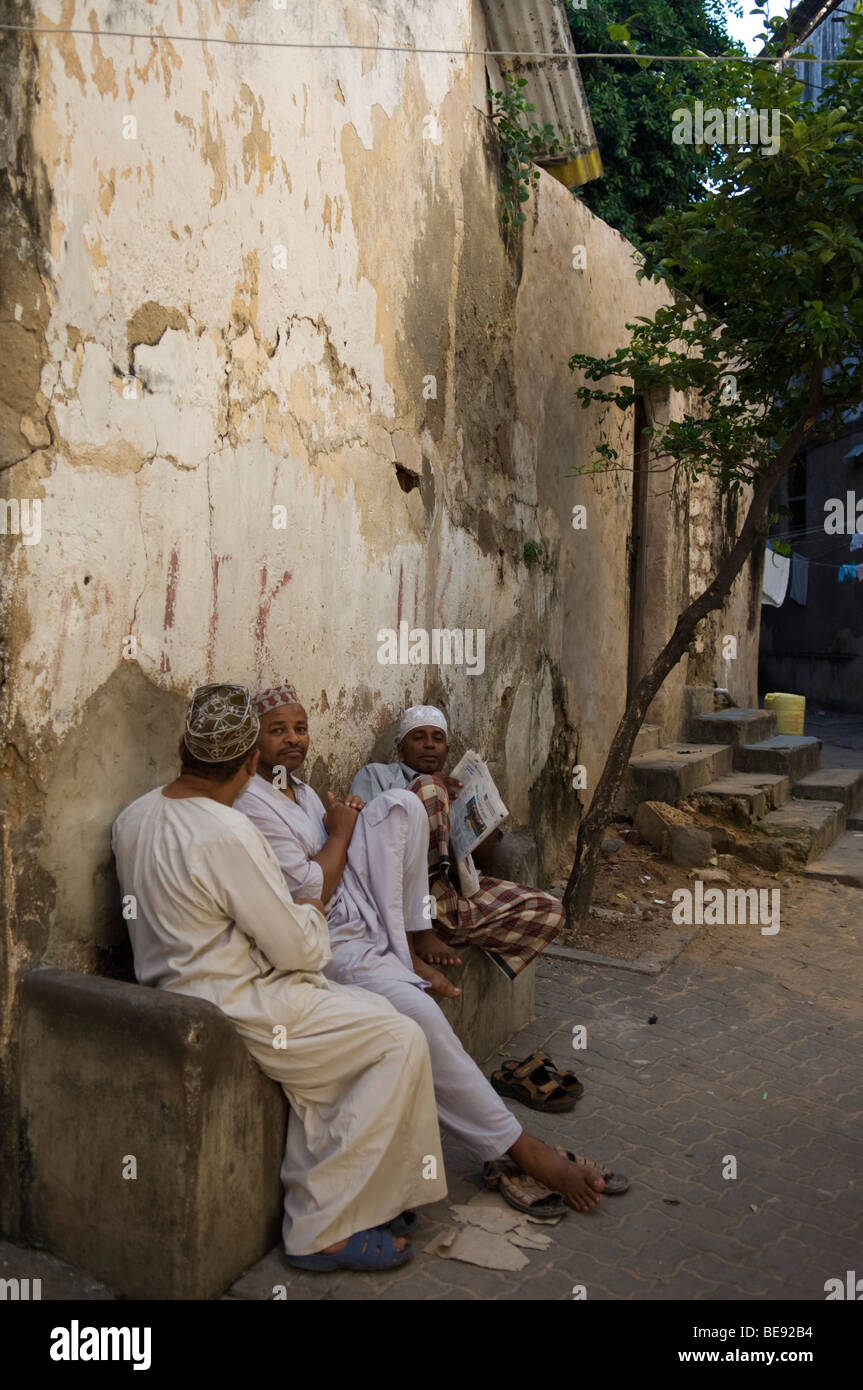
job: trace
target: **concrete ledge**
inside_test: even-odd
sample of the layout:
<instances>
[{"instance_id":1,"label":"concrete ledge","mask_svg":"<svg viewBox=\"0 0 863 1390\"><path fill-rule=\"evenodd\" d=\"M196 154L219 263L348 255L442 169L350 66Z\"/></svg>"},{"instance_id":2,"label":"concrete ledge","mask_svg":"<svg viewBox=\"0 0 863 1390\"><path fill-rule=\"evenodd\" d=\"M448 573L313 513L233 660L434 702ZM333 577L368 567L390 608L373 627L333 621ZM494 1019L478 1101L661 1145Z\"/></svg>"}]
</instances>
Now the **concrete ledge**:
<instances>
[{"instance_id":1,"label":"concrete ledge","mask_svg":"<svg viewBox=\"0 0 863 1390\"><path fill-rule=\"evenodd\" d=\"M756 773L750 774L735 773L700 787L689 798L697 803L715 801L721 803L725 801L738 802L747 809L748 819L758 821L770 810L779 809L788 799L791 794L790 778L778 774Z\"/></svg>"},{"instance_id":2,"label":"concrete ledge","mask_svg":"<svg viewBox=\"0 0 863 1390\"><path fill-rule=\"evenodd\" d=\"M837 838L845 833L846 823L845 805L838 802L821 802L813 800L797 800L793 798L780 809L770 813L763 820L760 828L770 834L778 836L788 841L797 838L805 850L804 857L807 861L824 853Z\"/></svg>"},{"instance_id":3,"label":"concrete ledge","mask_svg":"<svg viewBox=\"0 0 863 1390\"><path fill-rule=\"evenodd\" d=\"M817 739L806 736L778 735L749 745L741 744L734 748L734 766L737 771L754 773L767 772L790 777L793 783L819 767L821 742Z\"/></svg>"},{"instance_id":4,"label":"concrete ledge","mask_svg":"<svg viewBox=\"0 0 863 1390\"><path fill-rule=\"evenodd\" d=\"M821 859L808 865L803 871L804 877L825 879L863 889L863 833L850 831L840 836L828 849Z\"/></svg>"},{"instance_id":5,"label":"concrete ledge","mask_svg":"<svg viewBox=\"0 0 863 1390\"><path fill-rule=\"evenodd\" d=\"M691 717L688 722L687 735L695 742L708 743L712 742L735 746L754 743L771 738L776 732L776 716L771 711L747 709L730 709Z\"/></svg>"},{"instance_id":6,"label":"concrete ledge","mask_svg":"<svg viewBox=\"0 0 863 1390\"><path fill-rule=\"evenodd\" d=\"M22 980L21 1094L25 1240L74 1264L126 1299L214 1299L279 1241L283 1196L279 1177L289 1111L281 1088L259 1070L230 1021L214 1005L188 996L115 980L39 967ZM534 1016L535 965L530 965L511 983L479 949L465 948L462 965L447 973L463 991L458 1001L442 1001L444 1012L473 1059L482 1063ZM124 1177L132 1158L137 1177Z\"/></svg>"},{"instance_id":7,"label":"concrete ledge","mask_svg":"<svg viewBox=\"0 0 863 1390\"><path fill-rule=\"evenodd\" d=\"M863 769L849 768L825 768L809 773L793 786L793 796L797 799L811 799L834 802L842 802L849 812L854 810L863 798Z\"/></svg>"},{"instance_id":8,"label":"concrete ledge","mask_svg":"<svg viewBox=\"0 0 863 1390\"><path fill-rule=\"evenodd\" d=\"M663 745L663 731L660 725L648 723L644 723L639 729L633 744L632 755L658 750Z\"/></svg>"},{"instance_id":9,"label":"concrete ledge","mask_svg":"<svg viewBox=\"0 0 863 1390\"><path fill-rule=\"evenodd\" d=\"M703 785L722 777L731 771L733 752L732 747L715 744L676 744L635 755L630 758L625 776L615 803L615 810L624 817L633 815L639 803L646 801L659 801L671 804L689 795Z\"/></svg>"},{"instance_id":10,"label":"concrete ledge","mask_svg":"<svg viewBox=\"0 0 863 1390\"><path fill-rule=\"evenodd\" d=\"M41 968L24 975L21 1090L26 1237L31 1243L72 1261L127 1298L204 1299L216 1297L278 1241L282 1208L281 1169L288 1110L282 1089L259 1070L229 1020L213 1005L190 997L109 979ZM136 1159L137 1178L122 1177L127 1155Z\"/></svg>"},{"instance_id":11,"label":"concrete ledge","mask_svg":"<svg viewBox=\"0 0 863 1390\"><path fill-rule=\"evenodd\" d=\"M469 1055L478 1063L486 1061L504 1042L533 1018L535 993L535 961L527 966L513 981L509 981L480 949L458 947L464 965L443 972L463 991L458 999L437 1001Z\"/></svg>"}]
</instances>

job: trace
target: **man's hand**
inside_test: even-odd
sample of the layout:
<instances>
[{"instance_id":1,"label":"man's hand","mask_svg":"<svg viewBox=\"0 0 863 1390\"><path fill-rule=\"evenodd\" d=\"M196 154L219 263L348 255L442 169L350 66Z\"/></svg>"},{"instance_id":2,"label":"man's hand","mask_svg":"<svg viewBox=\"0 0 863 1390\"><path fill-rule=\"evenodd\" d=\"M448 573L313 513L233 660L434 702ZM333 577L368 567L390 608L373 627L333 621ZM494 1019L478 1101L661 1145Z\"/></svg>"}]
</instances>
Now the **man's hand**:
<instances>
[{"instance_id":1,"label":"man's hand","mask_svg":"<svg viewBox=\"0 0 863 1390\"><path fill-rule=\"evenodd\" d=\"M324 818L324 827L328 836L339 836L350 842L362 804L358 798L350 798L354 802L359 802L359 805L351 805L346 802L336 800L331 793L327 793L327 799L328 803Z\"/></svg>"},{"instance_id":2,"label":"man's hand","mask_svg":"<svg viewBox=\"0 0 863 1390\"><path fill-rule=\"evenodd\" d=\"M444 776L445 785L450 798L455 799L463 786L462 782L450 776Z\"/></svg>"}]
</instances>

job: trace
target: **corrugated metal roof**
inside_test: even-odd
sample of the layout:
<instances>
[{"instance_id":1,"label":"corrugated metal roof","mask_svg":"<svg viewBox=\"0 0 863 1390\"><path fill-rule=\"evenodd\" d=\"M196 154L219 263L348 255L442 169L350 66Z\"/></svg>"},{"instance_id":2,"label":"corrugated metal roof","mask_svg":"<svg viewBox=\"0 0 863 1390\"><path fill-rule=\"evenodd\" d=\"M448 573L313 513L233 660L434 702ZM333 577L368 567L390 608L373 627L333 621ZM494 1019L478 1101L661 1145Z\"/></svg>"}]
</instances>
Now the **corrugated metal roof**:
<instances>
[{"instance_id":1,"label":"corrugated metal roof","mask_svg":"<svg viewBox=\"0 0 863 1390\"><path fill-rule=\"evenodd\" d=\"M817 23L800 42L800 48L807 50L826 64L839 57L847 35L847 12L832 4L829 15L822 15ZM815 106L820 105L825 81L825 66L801 61L794 63L796 76L804 83L803 99L812 101ZM790 55L792 60L799 46L795 45Z\"/></svg>"},{"instance_id":2,"label":"corrugated metal roof","mask_svg":"<svg viewBox=\"0 0 863 1390\"><path fill-rule=\"evenodd\" d=\"M527 58L498 57L496 61L504 74L510 73L526 79L525 96L537 108L531 118L541 125L548 121L559 133L559 138L571 150L568 155L554 158L538 156L536 161L569 187L580 185L602 175L602 165L589 108L563 3L559 0L482 0L490 46L500 51L560 53L561 57Z\"/></svg>"},{"instance_id":3,"label":"corrugated metal roof","mask_svg":"<svg viewBox=\"0 0 863 1390\"><path fill-rule=\"evenodd\" d=\"M842 0L802 0L789 15L782 33L783 39L795 38L799 41L805 40L819 24L842 4Z\"/></svg>"}]
</instances>

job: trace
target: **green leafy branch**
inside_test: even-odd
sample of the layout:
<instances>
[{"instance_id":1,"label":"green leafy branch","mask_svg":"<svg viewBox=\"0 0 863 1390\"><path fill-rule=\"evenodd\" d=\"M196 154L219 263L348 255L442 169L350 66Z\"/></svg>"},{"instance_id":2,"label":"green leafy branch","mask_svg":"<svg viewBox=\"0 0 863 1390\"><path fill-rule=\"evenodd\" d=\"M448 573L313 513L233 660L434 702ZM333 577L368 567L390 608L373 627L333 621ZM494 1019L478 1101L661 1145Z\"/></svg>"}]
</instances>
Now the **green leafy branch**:
<instances>
[{"instance_id":1,"label":"green leafy branch","mask_svg":"<svg viewBox=\"0 0 863 1390\"><path fill-rule=\"evenodd\" d=\"M537 108L526 100L523 92L528 80L506 74L506 92L487 91L487 95L492 104L491 115L496 124L500 140L503 162L501 186L504 204L501 222L506 229L525 223L526 217L520 206L529 199L531 189L538 186L540 172L534 161L539 154L553 157L566 151L566 147L559 139L554 127L549 123L540 124L526 118Z\"/></svg>"}]
</instances>

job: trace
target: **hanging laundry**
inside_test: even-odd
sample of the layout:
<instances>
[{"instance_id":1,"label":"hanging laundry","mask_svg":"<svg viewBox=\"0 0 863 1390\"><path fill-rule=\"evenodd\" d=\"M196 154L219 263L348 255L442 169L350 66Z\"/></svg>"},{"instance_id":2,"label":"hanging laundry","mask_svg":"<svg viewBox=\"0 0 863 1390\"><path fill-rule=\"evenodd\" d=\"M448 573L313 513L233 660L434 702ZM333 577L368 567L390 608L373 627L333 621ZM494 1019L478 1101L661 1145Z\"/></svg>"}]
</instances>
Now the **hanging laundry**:
<instances>
[{"instance_id":1,"label":"hanging laundry","mask_svg":"<svg viewBox=\"0 0 863 1390\"><path fill-rule=\"evenodd\" d=\"M774 606L778 607L782 605L786 596L791 568L791 558L768 549L765 554L762 589L762 605Z\"/></svg>"},{"instance_id":2,"label":"hanging laundry","mask_svg":"<svg viewBox=\"0 0 863 1390\"><path fill-rule=\"evenodd\" d=\"M791 558L791 572L789 597L800 606L806 606L808 593L808 571L809 563L807 558L795 552ZM863 569L862 565L857 569Z\"/></svg>"},{"instance_id":3,"label":"hanging laundry","mask_svg":"<svg viewBox=\"0 0 863 1390\"><path fill-rule=\"evenodd\" d=\"M855 532L851 539L850 546L852 552L863 548L863 533Z\"/></svg>"},{"instance_id":4,"label":"hanging laundry","mask_svg":"<svg viewBox=\"0 0 863 1390\"><path fill-rule=\"evenodd\" d=\"M857 567L849 564L844 564L839 567L838 574L838 583L849 582L856 582L857 578Z\"/></svg>"}]
</instances>

